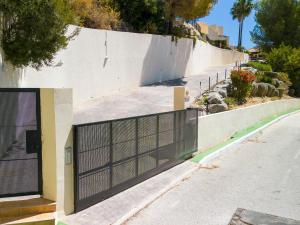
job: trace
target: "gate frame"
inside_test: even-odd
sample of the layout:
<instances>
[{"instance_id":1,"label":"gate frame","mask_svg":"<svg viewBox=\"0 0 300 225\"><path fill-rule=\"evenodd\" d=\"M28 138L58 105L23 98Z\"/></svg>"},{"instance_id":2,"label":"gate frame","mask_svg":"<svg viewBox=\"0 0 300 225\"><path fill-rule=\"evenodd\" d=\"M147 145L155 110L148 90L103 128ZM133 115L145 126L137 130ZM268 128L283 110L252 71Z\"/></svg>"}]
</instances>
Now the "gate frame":
<instances>
[{"instance_id":1,"label":"gate frame","mask_svg":"<svg viewBox=\"0 0 300 225\"><path fill-rule=\"evenodd\" d=\"M39 133L39 146L40 146L38 154L37 152L38 168L38 191L36 192L32 192L18 193L10 194L0 195L0 200L1 198L12 197L24 196L35 195L43 195L43 181L42 160L42 139L41 118L41 108L40 93L40 89L38 88L0 88L0 93L3 92L20 93L24 92L25 93L35 93L36 95L36 122L36 126Z\"/></svg>"},{"instance_id":2,"label":"gate frame","mask_svg":"<svg viewBox=\"0 0 300 225\"><path fill-rule=\"evenodd\" d=\"M198 129L199 111L196 109L190 108L182 110L178 110L149 114L109 120L94 122L82 124L77 124L73 125L73 148L74 152L73 157L74 162L73 166L74 176L73 184L74 186L74 213L79 212L113 196L134 186L144 181L176 166L186 161L187 160L180 160L172 162L168 164L164 164L158 168L152 169L140 176L135 177L125 182L118 185L115 188L99 193L81 201L80 207L78 203L79 199L79 183L78 160L78 142L77 138L78 128L91 125L97 125L105 123L109 123L111 126L112 122L128 120L132 119L136 120L140 118L146 117L157 116L157 122L159 124L159 116L172 113L174 114L174 121L176 120L176 112L185 112L184 116L186 119L186 112L189 110L196 110L196 121L197 127L195 137L196 135L196 146L198 146ZM159 127L158 124L157 125L157 135ZM112 132L112 128L110 127L110 133ZM176 132L176 127L173 131ZM177 124L174 122L174 126Z\"/></svg>"}]
</instances>

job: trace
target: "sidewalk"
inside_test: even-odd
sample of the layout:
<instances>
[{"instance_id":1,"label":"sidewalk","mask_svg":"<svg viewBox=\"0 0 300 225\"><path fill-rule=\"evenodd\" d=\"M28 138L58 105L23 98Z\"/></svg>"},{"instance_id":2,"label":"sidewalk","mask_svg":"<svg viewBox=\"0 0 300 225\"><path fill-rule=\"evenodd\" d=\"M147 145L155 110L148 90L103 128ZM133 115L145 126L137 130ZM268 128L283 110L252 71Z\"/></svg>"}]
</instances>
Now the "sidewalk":
<instances>
[{"instance_id":1,"label":"sidewalk","mask_svg":"<svg viewBox=\"0 0 300 225\"><path fill-rule=\"evenodd\" d=\"M110 198L87 209L75 214L66 217L59 220L68 225L100 225L121 224L123 223L142 209L146 207L154 201L159 198L170 189L171 189L184 180L195 171L197 170L198 166L197 164L190 161L187 161L139 184Z\"/></svg>"}]
</instances>

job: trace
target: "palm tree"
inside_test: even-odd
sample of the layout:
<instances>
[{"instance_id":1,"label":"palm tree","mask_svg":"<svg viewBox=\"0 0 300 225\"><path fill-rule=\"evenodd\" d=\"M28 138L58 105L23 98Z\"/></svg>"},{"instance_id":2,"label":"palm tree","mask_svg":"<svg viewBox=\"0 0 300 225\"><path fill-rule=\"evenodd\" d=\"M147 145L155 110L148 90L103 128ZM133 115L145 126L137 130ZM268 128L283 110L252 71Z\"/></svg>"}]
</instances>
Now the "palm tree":
<instances>
[{"instance_id":1,"label":"palm tree","mask_svg":"<svg viewBox=\"0 0 300 225\"><path fill-rule=\"evenodd\" d=\"M236 0L231 10L231 13L234 20L237 19L239 23L239 34L238 45L238 49L241 50L242 44L243 27L245 18L250 15L251 12L254 6L253 1L251 0Z\"/></svg>"}]
</instances>

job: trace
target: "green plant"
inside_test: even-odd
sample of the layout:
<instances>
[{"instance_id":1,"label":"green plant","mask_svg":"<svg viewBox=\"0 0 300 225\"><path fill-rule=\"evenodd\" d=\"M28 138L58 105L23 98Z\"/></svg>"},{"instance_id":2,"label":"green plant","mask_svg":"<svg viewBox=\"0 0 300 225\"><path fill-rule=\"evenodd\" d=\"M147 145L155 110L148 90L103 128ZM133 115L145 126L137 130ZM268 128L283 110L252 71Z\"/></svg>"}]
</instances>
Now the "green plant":
<instances>
[{"instance_id":1,"label":"green plant","mask_svg":"<svg viewBox=\"0 0 300 225\"><path fill-rule=\"evenodd\" d=\"M283 45L282 45L278 48L274 48L267 56L268 60L275 71L280 71L288 74L290 80L292 84L292 88L296 90L296 95L300 97L300 48L294 48L289 46Z\"/></svg>"},{"instance_id":2,"label":"green plant","mask_svg":"<svg viewBox=\"0 0 300 225\"><path fill-rule=\"evenodd\" d=\"M120 13L113 9L112 3L108 0L69 0L72 9L74 13L79 21L78 23L82 26L90 28L116 30L121 26Z\"/></svg>"},{"instance_id":3,"label":"green plant","mask_svg":"<svg viewBox=\"0 0 300 225\"><path fill-rule=\"evenodd\" d=\"M261 0L257 1L256 14L256 20L257 24L251 34L253 42L261 48L268 51L272 48L277 48L283 43L295 47L300 47L300 1L296 0Z\"/></svg>"},{"instance_id":4,"label":"green plant","mask_svg":"<svg viewBox=\"0 0 300 225\"><path fill-rule=\"evenodd\" d=\"M258 70L259 71L272 71L272 69L271 65L258 62L256 62L250 61L248 64L249 66L254 68Z\"/></svg>"},{"instance_id":5,"label":"green plant","mask_svg":"<svg viewBox=\"0 0 300 225\"><path fill-rule=\"evenodd\" d=\"M165 4L163 0L114 0L113 3L114 9L119 12L121 18L132 31L136 32L147 33L162 34L166 34L166 20L164 15L165 13Z\"/></svg>"},{"instance_id":6,"label":"green plant","mask_svg":"<svg viewBox=\"0 0 300 225\"><path fill-rule=\"evenodd\" d=\"M51 65L53 59L58 50L66 47L69 41L75 34L74 32L71 36L66 36L68 24L72 23L74 20L73 14L67 0L28 0L24 1L16 0L0 0L0 12L1 16L0 25L0 33L2 53L2 57L16 67L31 66L37 69L44 65Z\"/></svg>"},{"instance_id":7,"label":"green plant","mask_svg":"<svg viewBox=\"0 0 300 225\"><path fill-rule=\"evenodd\" d=\"M237 106L237 102L236 99L231 97L228 97L224 99L224 101L228 106L231 110L236 104Z\"/></svg>"},{"instance_id":8,"label":"green plant","mask_svg":"<svg viewBox=\"0 0 300 225\"><path fill-rule=\"evenodd\" d=\"M233 95L236 100L238 104L242 104L246 102L246 97L248 97L250 93L252 86L253 81L256 79L252 72L249 71L235 70L231 72L231 77L233 88Z\"/></svg>"},{"instance_id":9,"label":"green plant","mask_svg":"<svg viewBox=\"0 0 300 225\"><path fill-rule=\"evenodd\" d=\"M290 79L288 74L283 72L279 72L277 77L279 80L284 82L287 86L291 86L292 84L291 80Z\"/></svg>"}]
</instances>

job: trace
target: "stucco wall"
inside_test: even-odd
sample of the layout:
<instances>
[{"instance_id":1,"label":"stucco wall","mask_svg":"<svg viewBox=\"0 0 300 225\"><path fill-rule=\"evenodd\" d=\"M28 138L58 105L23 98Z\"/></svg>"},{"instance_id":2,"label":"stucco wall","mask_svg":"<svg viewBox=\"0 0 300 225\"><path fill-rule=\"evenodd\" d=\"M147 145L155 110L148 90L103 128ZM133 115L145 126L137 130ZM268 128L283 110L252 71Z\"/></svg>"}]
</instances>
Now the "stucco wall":
<instances>
[{"instance_id":1,"label":"stucco wall","mask_svg":"<svg viewBox=\"0 0 300 225\"><path fill-rule=\"evenodd\" d=\"M248 59L248 55L243 54L233 51L220 49L203 42L198 41L193 48L193 41L189 39L180 39L177 43L171 40L170 36L164 36L88 29L83 28L73 41L71 41L66 49L59 52L54 61L54 66L42 68L39 72L29 67L15 72L9 65L0 71L0 87L31 87L54 88L74 88L74 105L77 105L94 97L104 96L122 90L126 90L135 88L139 86L165 80L175 79L185 76L197 75L209 67L234 63L239 60L244 61ZM70 30L75 29L75 27L70 27Z\"/></svg>"},{"instance_id":2,"label":"stucco wall","mask_svg":"<svg viewBox=\"0 0 300 225\"><path fill-rule=\"evenodd\" d=\"M293 109L300 109L300 99L292 99L290 100L281 100L267 103L244 108L206 116L199 117L198 142L198 147L199 151L203 151L207 149L223 142L228 139L236 132L249 127L253 125L263 119L286 112Z\"/></svg>"}]
</instances>

